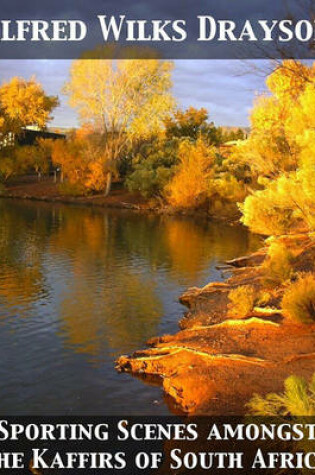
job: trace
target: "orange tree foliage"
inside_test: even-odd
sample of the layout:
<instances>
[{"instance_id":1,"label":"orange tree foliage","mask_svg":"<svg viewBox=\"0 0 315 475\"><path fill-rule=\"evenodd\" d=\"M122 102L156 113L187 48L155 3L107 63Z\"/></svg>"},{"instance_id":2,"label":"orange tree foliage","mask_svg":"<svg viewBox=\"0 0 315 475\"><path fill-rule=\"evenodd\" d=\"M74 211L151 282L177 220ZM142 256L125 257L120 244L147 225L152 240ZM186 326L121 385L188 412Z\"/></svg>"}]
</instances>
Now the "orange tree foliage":
<instances>
[{"instance_id":1,"label":"orange tree foliage","mask_svg":"<svg viewBox=\"0 0 315 475\"><path fill-rule=\"evenodd\" d=\"M22 78L14 77L11 81L3 84L0 88L0 135L2 144L7 142L6 146L2 146L0 152L0 179L5 182L14 175L25 172L30 168L34 168L40 177L41 172L47 171L48 167L48 157L43 147L18 147L15 143L14 147L10 140L9 133L17 135L23 134L23 129L28 126L37 126L44 129L48 121L52 119L51 112L58 105L58 101L57 97L46 95L41 85L33 78L28 81Z\"/></svg>"},{"instance_id":2,"label":"orange tree foliage","mask_svg":"<svg viewBox=\"0 0 315 475\"><path fill-rule=\"evenodd\" d=\"M189 208L195 208L203 205L212 193L212 189L213 185L212 180L214 176L215 149L206 145L200 137L195 143L188 140L182 141L179 146L178 153L179 164L176 171L175 175L165 189L165 194L169 203L174 207Z\"/></svg>"},{"instance_id":3,"label":"orange tree foliage","mask_svg":"<svg viewBox=\"0 0 315 475\"><path fill-rule=\"evenodd\" d=\"M252 114L252 133L248 141L237 150L238 159L246 162L250 167L253 173L259 176L258 181L260 188L247 197L242 208L243 216L242 221L254 231L263 234L273 234L277 235L289 232L299 227L308 230L315 230L315 189L314 185L315 157L315 67L305 65L292 61L286 61L271 74L267 82L271 94L258 100Z\"/></svg>"},{"instance_id":4,"label":"orange tree foliage","mask_svg":"<svg viewBox=\"0 0 315 475\"><path fill-rule=\"evenodd\" d=\"M89 133L81 130L72 133L66 141L58 140L53 142L51 154L54 165L60 167L64 178L72 185L76 185L82 192L93 191L99 191L104 189L106 173L110 168L111 164L106 162L106 151L104 151L104 138L98 134Z\"/></svg>"}]
</instances>

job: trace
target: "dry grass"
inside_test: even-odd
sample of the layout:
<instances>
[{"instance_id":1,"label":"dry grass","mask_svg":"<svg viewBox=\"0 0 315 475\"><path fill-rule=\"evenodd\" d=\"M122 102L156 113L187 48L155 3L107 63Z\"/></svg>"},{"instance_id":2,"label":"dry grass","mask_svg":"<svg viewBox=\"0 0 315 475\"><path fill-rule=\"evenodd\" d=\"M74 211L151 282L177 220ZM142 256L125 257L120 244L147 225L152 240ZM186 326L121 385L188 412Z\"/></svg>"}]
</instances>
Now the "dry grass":
<instances>
[{"instance_id":1,"label":"dry grass","mask_svg":"<svg viewBox=\"0 0 315 475\"><path fill-rule=\"evenodd\" d=\"M251 414L258 416L287 416L289 415L294 417L303 416L315 416L315 373L309 385L304 378L293 376L287 378L284 383L284 392L279 394L275 393L268 394L264 397L256 394L250 401L247 406Z\"/></svg>"},{"instance_id":2,"label":"dry grass","mask_svg":"<svg viewBox=\"0 0 315 475\"><path fill-rule=\"evenodd\" d=\"M297 281L291 284L285 291L282 301L282 305L283 315L298 323L315 323L315 278L314 274L309 273L305 274L300 274Z\"/></svg>"},{"instance_id":3,"label":"dry grass","mask_svg":"<svg viewBox=\"0 0 315 475\"><path fill-rule=\"evenodd\" d=\"M280 242L275 241L270 244L267 257L263 264L264 276L265 274L264 280L266 284L271 284L276 285L281 284L286 281L290 279L293 273L293 256L289 249L284 244Z\"/></svg>"},{"instance_id":4,"label":"dry grass","mask_svg":"<svg viewBox=\"0 0 315 475\"><path fill-rule=\"evenodd\" d=\"M250 285L242 285L244 286L239 286L229 292L228 297L230 301L228 305L228 315L232 317L244 318L249 315L252 311L254 307L255 301L255 296L256 292L254 287Z\"/></svg>"}]
</instances>

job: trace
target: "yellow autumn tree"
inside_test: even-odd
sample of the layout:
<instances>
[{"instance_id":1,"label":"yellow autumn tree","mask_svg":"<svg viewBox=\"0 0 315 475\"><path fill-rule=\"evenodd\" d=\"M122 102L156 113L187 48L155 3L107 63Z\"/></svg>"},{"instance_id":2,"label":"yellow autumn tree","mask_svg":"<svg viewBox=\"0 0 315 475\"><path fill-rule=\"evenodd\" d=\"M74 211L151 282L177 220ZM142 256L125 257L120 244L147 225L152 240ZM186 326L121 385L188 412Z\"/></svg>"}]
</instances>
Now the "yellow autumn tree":
<instances>
[{"instance_id":1,"label":"yellow autumn tree","mask_svg":"<svg viewBox=\"0 0 315 475\"><path fill-rule=\"evenodd\" d=\"M128 144L134 139L149 137L158 132L161 128L163 121L173 108L174 102L171 92L171 79L172 63L156 59L138 60L118 60L82 59L73 62L70 72L70 78L65 87L65 92L69 97L69 102L71 106L77 109L82 124L91 124L94 130L104 136L104 154L106 177L105 195L109 194L112 178L112 170L123 155Z\"/></svg>"},{"instance_id":2,"label":"yellow autumn tree","mask_svg":"<svg viewBox=\"0 0 315 475\"><path fill-rule=\"evenodd\" d=\"M15 77L10 81L3 84L0 88L0 113L1 119L0 127L2 133L14 132L15 133L20 133L22 128L28 126L33 125L43 129L52 118L51 114L53 110L58 104L58 98L54 96L48 96L41 85L32 77L29 81L23 78Z\"/></svg>"},{"instance_id":3,"label":"yellow autumn tree","mask_svg":"<svg viewBox=\"0 0 315 475\"><path fill-rule=\"evenodd\" d=\"M315 196L313 180L315 169L315 135L314 131L315 121L314 115L315 97L315 66L307 66L297 62L286 61L266 80L272 95L258 102L254 108L252 115L253 131L250 138L239 153L240 157L248 163L260 176L259 181L261 188L247 197L242 208L244 224L250 227L253 231L264 234L273 234L277 235L290 232L299 228L310 230L315 230Z\"/></svg>"},{"instance_id":4,"label":"yellow autumn tree","mask_svg":"<svg viewBox=\"0 0 315 475\"><path fill-rule=\"evenodd\" d=\"M5 83L0 86L0 135L2 144L11 145L2 147L0 151L0 180L5 182L16 174L23 173L30 167L34 168L37 172L39 177L41 172L47 170L48 164L47 158L43 153L43 149L38 149L34 155L34 147L28 147L22 150L18 148L12 139L15 135L20 136L24 133L24 128L28 126L36 126L43 129L52 118L51 114L53 110L58 104L58 98L54 96L48 96L43 89L41 85L33 77L28 81L22 78L15 77L10 81Z\"/></svg>"},{"instance_id":5,"label":"yellow autumn tree","mask_svg":"<svg viewBox=\"0 0 315 475\"><path fill-rule=\"evenodd\" d=\"M313 89L315 73L314 67L309 67L293 60L285 61L265 80L270 93L256 98L251 115L251 132L250 137L235 149L234 157L235 161L244 163L250 167L254 178L261 177L274 178L285 172L289 172L297 168L300 148L297 139L298 132L296 118L297 114L302 115L299 111L305 93L308 88ZM305 116L300 119L303 130L305 125Z\"/></svg>"},{"instance_id":6,"label":"yellow autumn tree","mask_svg":"<svg viewBox=\"0 0 315 475\"><path fill-rule=\"evenodd\" d=\"M182 141L179 146L178 153L179 164L176 172L170 183L166 186L165 193L167 199L170 204L175 207L186 208L195 208L203 205L209 197L211 193L211 180L214 175L215 148L207 146L200 137L195 143L188 140Z\"/></svg>"}]
</instances>

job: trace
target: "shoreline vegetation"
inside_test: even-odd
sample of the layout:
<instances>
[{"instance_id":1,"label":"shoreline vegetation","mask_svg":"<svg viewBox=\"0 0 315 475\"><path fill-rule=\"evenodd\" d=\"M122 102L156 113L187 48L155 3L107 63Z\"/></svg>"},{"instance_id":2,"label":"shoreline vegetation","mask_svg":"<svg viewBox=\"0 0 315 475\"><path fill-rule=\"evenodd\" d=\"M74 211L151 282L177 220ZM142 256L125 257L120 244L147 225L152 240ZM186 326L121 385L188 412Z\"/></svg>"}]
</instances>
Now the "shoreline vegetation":
<instances>
[{"instance_id":1,"label":"shoreline vegetation","mask_svg":"<svg viewBox=\"0 0 315 475\"><path fill-rule=\"evenodd\" d=\"M0 199L12 199L76 205L109 209L128 210L145 213L176 215L196 216L217 221L223 221L230 225L239 224L240 213L236 205L228 210L227 214L216 215L212 213L207 209L182 209L172 207L164 203L146 198L140 193L127 190L118 183L113 183L110 195L106 196L99 194L84 196L75 196L61 193L57 184L53 183L52 179L48 178L38 182L35 176L23 178L21 176L0 190Z\"/></svg>"},{"instance_id":2,"label":"shoreline vegetation","mask_svg":"<svg viewBox=\"0 0 315 475\"><path fill-rule=\"evenodd\" d=\"M266 79L267 93L256 97L250 117L250 132L244 128L229 130L215 126L205 109L179 109L172 94L172 62L153 60L75 60L70 69L70 77L64 88L70 105L77 110L81 127L55 139L40 138L37 142L21 146L29 126L44 130L53 110L58 104L58 98L48 96L34 78L29 81L16 77L0 88L0 129L2 136L0 151L0 175L3 194L8 197L33 199L171 213L201 214L230 222L239 221L253 233L266 237L265 247L253 255L227 263L226 270L233 275L224 282L212 282L201 289L191 288L179 300L189 309L180 323L181 332L151 339L148 348L120 358L116 369L160 380L164 389L181 411L189 413L243 413L249 404L253 413L263 406L266 414L273 415L268 401L279 400L275 392L281 391L285 380L293 374L300 386L311 379L315 369L315 184L315 66L292 60L278 62ZM38 183L13 184L15 179L32 172L38 176ZM300 407L306 392L296 387L295 409ZM315 405L310 406L302 415L315 415ZM54 184L44 179L49 173L54 173ZM18 136L20 144L11 141Z\"/></svg>"},{"instance_id":3,"label":"shoreline vegetation","mask_svg":"<svg viewBox=\"0 0 315 475\"><path fill-rule=\"evenodd\" d=\"M146 382L158 382L163 388L168 403L173 412L216 415L225 414L242 414L247 412L247 405L255 394L265 396L272 392L281 392L283 388L283 380L295 374L310 381L314 372L315 358L315 324L302 324L286 316L281 306L288 282L279 285L275 288L266 282L266 262L268 262L268 239L266 246L255 253L225 263L224 269L233 275L223 282L212 282L202 288L190 288L178 299L188 310L179 323L180 330L177 334L151 338L147 343L148 348L140 350L129 356L121 356L117 361L117 371L128 372L141 378ZM295 256L292 262L292 272L315 271L315 243L312 236L305 234L278 237L277 244L284 243L295 249ZM249 288L253 296L244 298L240 289ZM233 292L238 292L237 300L233 300Z\"/></svg>"},{"instance_id":4,"label":"shoreline vegetation","mask_svg":"<svg viewBox=\"0 0 315 475\"><path fill-rule=\"evenodd\" d=\"M267 237L264 248L250 256L226 263L231 275L225 282L212 282L202 288L191 288L181 296L179 301L189 309L180 322L180 330L177 334L151 338L146 349L137 351L130 356L121 356L117 362L117 371L132 373L149 381L151 377L157 378L172 403L171 407L190 414L243 414L307 416L315 415L315 407L312 396L315 365L315 195L314 189L315 151L314 113L315 97L315 68L295 61L285 61L270 74L266 82L270 93L257 98L251 116L251 132L248 139L236 146L230 157L227 170L244 193L243 199L233 194L241 212L241 222L253 232ZM179 186L175 176L171 184L171 202L177 202ZM224 179L223 170L223 191L228 189L229 175ZM217 176L208 176L211 183L217 184ZM186 177L183 169L177 177ZM182 195L186 192L184 179L182 188ZM243 174L239 181L240 166Z\"/></svg>"}]
</instances>

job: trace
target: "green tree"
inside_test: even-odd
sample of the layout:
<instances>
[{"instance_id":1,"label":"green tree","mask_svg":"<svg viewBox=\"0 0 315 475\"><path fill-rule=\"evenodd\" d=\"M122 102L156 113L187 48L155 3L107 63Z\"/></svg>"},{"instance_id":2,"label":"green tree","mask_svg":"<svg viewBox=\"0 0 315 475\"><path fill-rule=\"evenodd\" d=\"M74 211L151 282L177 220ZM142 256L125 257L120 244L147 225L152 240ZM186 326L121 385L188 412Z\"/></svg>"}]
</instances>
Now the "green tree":
<instances>
[{"instance_id":1,"label":"green tree","mask_svg":"<svg viewBox=\"0 0 315 475\"><path fill-rule=\"evenodd\" d=\"M195 141L200 137L210 145L218 145L221 141L221 130L216 128L213 123L208 121L209 116L207 111L205 108L197 109L191 106L186 111L176 110L173 115L166 118L164 122L166 130L166 136L168 139L179 138L189 138Z\"/></svg>"},{"instance_id":2,"label":"green tree","mask_svg":"<svg viewBox=\"0 0 315 475\"><path fill-rule=\"evenodd\" d=\"M178 162L177 154L178 150L178 140L162 140L157 138L151 143L143 144L139 151L132 160L133 171L129 175L126 180L126 185L130 191L140 191L143 196L148 197L162 197L164 189L174 174L174 167Z\"/></svg>"}]
</instances>

